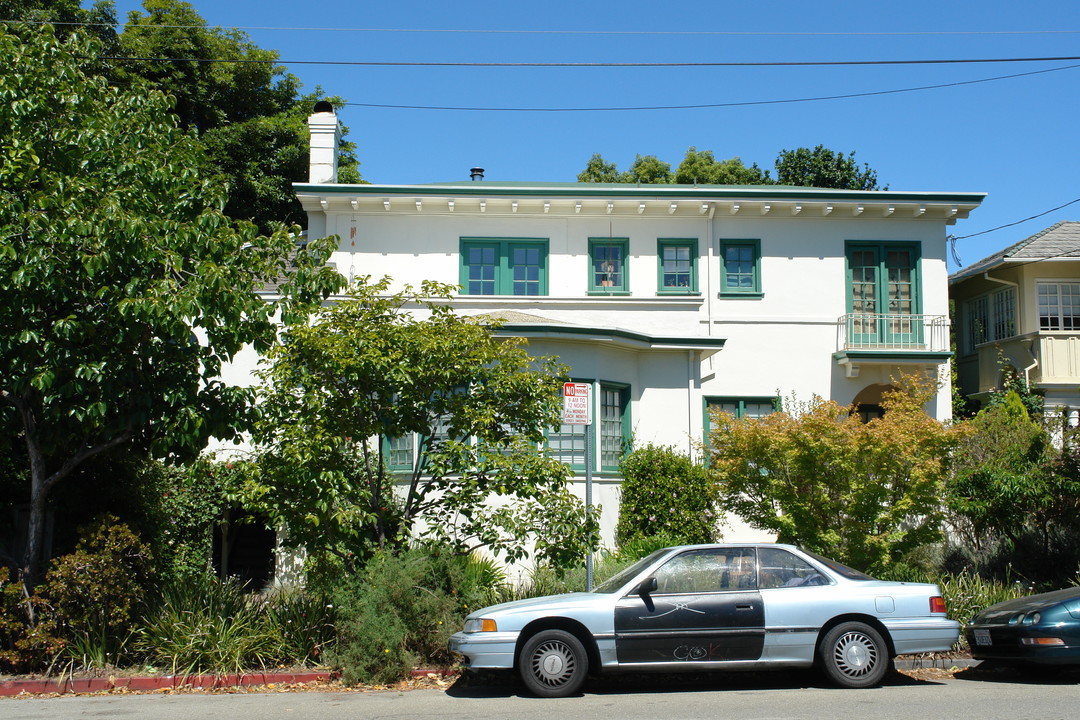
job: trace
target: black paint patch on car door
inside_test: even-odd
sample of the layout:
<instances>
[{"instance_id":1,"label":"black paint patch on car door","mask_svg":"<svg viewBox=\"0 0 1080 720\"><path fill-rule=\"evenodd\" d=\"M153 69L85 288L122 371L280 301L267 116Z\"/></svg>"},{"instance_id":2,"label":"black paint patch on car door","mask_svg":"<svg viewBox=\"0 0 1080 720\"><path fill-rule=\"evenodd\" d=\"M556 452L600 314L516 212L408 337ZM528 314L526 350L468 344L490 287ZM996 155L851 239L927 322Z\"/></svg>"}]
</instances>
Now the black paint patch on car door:
<instances>
[{"instance_id":1,"label":"black paint patch on car door","mask_svg":"<svg viewBox=\"0 0 1080 720\"><path fill-rule=\"evenodd\" d=\"M760 593L751 590L713 593L677 594L655 594L651 596L652 610L639 596L626 596L616 606L615 619L617 657L620 663L695 662L716 662L757 659L761 656L764 639L764 611Z\"/></svg>"},{"instance_id":2,"label":"black paint patch on car door","mask_svg":"<svg viewBox=\"0 0 1080 720\"><path fill-rule=\"evenodd\" d=\"M722 547L689 550L672 557L642 585L652 590L625 596L616 606L615 623L617 656L620 663L715 662L759 659L764 643L764 611L762 599L757 589L757 568L755 548Z\"/></svg>"}]
</instances>

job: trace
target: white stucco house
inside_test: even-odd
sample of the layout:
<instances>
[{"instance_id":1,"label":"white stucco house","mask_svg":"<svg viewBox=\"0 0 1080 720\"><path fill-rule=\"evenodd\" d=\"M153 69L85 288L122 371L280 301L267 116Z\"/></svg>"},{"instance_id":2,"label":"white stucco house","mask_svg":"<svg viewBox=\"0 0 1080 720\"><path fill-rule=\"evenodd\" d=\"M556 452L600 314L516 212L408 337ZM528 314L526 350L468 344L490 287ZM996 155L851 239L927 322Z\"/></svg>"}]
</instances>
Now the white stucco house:
<instances>
[{"instance_id":1,"label":"white stucco house","mask_svg":"<svg viewBox=\"0 0 1080 720\"><path fill-rule=\"evenodd\" d=\"M711 406L750 416L771 412L779 396L809 400L814 394L876 414L881 392L899 372L940 371L950 359L946 228L981 204L984 193L863 191L774 186L623 185L470 181L416 185L349 185L336 183L337 117L325 102L310 118L312 152L309 182L295 185L312 237L338 235L341 245L332 260L344 275L391 276L398 285L429 279L461 286L452 304L463 314L493 314L505 320L502 333L527 337L531 353L557 356L572 369L573 380L593 385L595 425L553 429L549 444L582 475L586 431L594 438L594 500L603 506L603 538L610 545L618 511L619 461L626 442L665 444L694 454L708 429ZM942 373L945 386L928 411L939 419L950 416L948 373ZM729 539L755 539L755 533L737 524L725 533Z\"/></svg>"}]
</instances>

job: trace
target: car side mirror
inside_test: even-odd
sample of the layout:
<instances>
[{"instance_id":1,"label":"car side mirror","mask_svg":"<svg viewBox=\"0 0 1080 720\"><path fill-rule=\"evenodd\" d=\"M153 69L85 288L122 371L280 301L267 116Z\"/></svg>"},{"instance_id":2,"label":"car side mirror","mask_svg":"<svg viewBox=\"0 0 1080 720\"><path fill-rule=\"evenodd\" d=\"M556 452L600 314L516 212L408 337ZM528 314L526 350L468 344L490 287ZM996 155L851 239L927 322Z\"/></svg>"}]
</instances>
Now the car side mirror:
<instances>
[{"instance_id":1,"label":"car side mirror","mask_svg":"<svg viewBox=\"0 0 1080 720\"><path fill-rule=\"evenodd\" d=\"M655 606L649 593L657 591L658 585L656 577L652 576L644 580L638 585L637 592L645 604L648 611L654 611Z\"/></svg>"}]
</instances>

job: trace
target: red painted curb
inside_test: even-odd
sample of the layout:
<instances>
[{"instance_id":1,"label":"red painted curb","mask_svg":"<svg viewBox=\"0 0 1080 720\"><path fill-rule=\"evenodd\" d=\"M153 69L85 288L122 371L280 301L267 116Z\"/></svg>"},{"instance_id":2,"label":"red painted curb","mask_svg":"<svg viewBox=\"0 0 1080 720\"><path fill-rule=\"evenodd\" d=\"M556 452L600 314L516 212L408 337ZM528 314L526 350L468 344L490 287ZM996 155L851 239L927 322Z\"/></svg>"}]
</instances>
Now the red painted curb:
<instances>
[{"instance_id":1,"label":"red painted curb","mask_svg":"<svg viewBox=\"0 0 1080 720\"><path fill-rule=\"evenodd\" d=\"M304 683L329 680L338 674L327 672L309 672L305 673L254 673L246 674L166 676L152 677L82 678L62 678L0 681L0 696L12 696L22 694L64 693L85 693L124 688L132 690L149 690L172 689L184 687L199 688L214 688L263 685L274 683Z\"/></svg>"}]
</instances>

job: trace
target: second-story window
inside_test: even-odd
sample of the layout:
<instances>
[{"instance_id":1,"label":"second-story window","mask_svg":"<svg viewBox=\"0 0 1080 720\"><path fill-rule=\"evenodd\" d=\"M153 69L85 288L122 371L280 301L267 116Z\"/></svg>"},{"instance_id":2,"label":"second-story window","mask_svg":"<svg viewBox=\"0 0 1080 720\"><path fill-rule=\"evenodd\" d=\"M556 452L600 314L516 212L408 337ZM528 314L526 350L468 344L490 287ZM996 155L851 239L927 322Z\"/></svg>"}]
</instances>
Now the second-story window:
<instances>
[{"instance_id":1,"label":"second-story window","mask_svg":"<svg viewBox=\"0 0 1080 720\"><path fill-rule=\"evenodd\" d=\"M659 281L658 294L697 294L698 290L697 270L698 258L698 244L696 239L658 239L658 267Z\"/></svg>"},{"instance_id":2,"label":"second-story window","mask_svg":"<svg viewBox=\"0 0 1080 720\"><path fill-rule=\"evenodd\" d=\"M760 261L760 240L722 240L720 245L721 273L721 294L732 296L752 296L761 294Z\"/></svg>"},{"instance_id":3,"label":"second-story window","mask_svg":"<svg viewBox=\"0 0 1080 720\"><path fill-rule=\"evenodd\" d=\"M588 290L590 294L626 294L629 290L627 268L628 238L589 238L589 283Z\"/></svg>"},{"instance_id":4,"label":"second-story window","mask_svg":"<svg viewBox=\"0 0 1080 720\"><path fill-rule=\"evenodd\" d=\"M967 300L964 305L964 318L965 330L963 351L969 353L974 353L978 344L986 342L1000 340L1015 335L1017 331L1015 319L1016 307L1016 294L1014 288L1004 288L998 291Z\"/></svg>"},{"instance_id":5,"label":"second-story window","mask_svg":"<svg viewBox=\"0 0 1080 720\"><path fill-rule=\"evenodd\" d=\"M542 296L548 293L547 276L548 244L547 239L463 238L461 242L460 284L464 295L497 295Z\"/></svg>"},{"instance_id":6,"label":"second-story window","mask_svg":"<svg viewBox=\"0 0 1080 720\"><path fill-rule=\"evenodd\" d=\"M1072 282L1038 282L1037 287L1040 330L1057 331L1075 331L1080 330L1080 283Z\"/></svg>"}]
</instances>

